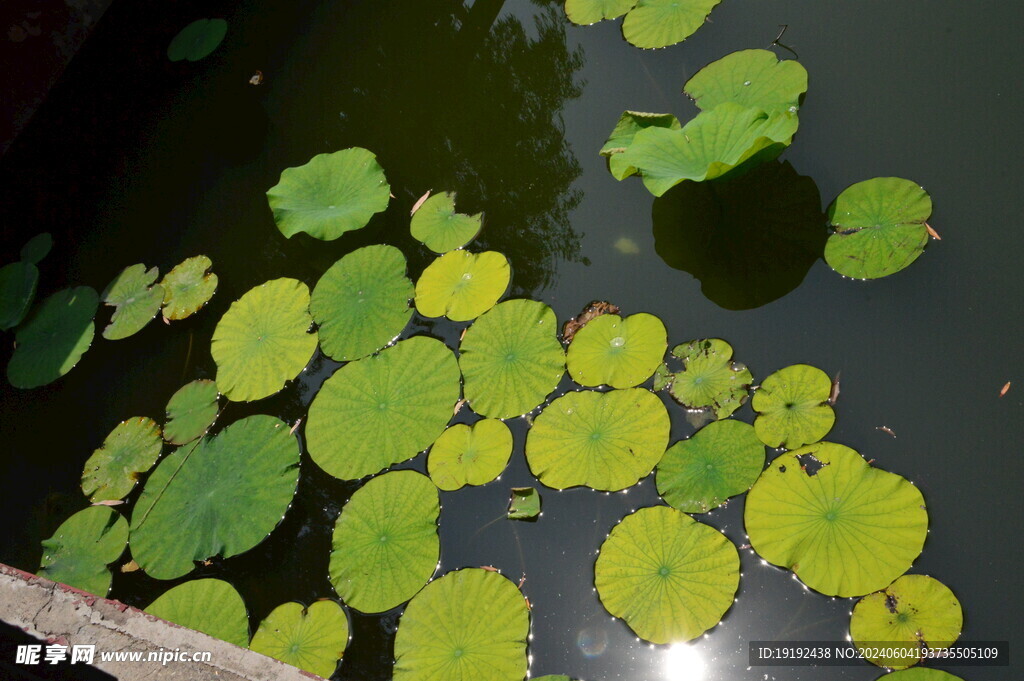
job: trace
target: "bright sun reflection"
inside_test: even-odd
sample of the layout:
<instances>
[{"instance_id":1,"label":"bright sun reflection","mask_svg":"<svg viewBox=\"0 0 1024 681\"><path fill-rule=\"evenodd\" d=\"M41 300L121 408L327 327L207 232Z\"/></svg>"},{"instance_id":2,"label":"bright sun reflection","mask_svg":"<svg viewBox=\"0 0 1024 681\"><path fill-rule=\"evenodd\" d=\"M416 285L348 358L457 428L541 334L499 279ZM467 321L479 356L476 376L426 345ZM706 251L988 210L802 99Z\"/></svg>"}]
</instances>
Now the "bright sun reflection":
<instances>
[{"instance_id":1,"label":"bright sun reflection","mask_svg":"<svg viewBox=\"0 0 1024 681\"><path fill-rule=\"evenodd\" d=\"M664 655L663 661L664 677L665 681L701 681L705 678L706 668L702 655L692 646L685 644L675 644L668 648Z\"/></svg>"}]
</instances>

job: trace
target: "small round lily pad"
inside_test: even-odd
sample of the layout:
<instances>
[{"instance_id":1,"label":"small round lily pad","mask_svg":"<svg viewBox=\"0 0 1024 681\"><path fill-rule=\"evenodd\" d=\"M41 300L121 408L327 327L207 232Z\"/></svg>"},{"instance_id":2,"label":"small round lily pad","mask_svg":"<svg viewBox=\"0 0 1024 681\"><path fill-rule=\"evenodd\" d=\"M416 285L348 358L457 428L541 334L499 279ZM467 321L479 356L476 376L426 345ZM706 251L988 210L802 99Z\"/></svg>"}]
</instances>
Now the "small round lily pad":
<instances>
[{"instance_id":1,"label":"small round lily pad","mask_svg":"<svg viewBox=\"0 0 1024 681\"><path fill-rule=\"evenodd\" d=\"M812 366L800 364L787 367L768 376L754 394L751 406L758 415L753 425L759 438L769 447L793 449L821 440L831 429L835 420L835 414L828 402L832 388L832 382L824 372Z\"/></svg>"},{"instance_id":2,"label":"small round lily pad","mask_svg":"<svg viewBox=\"0 0 1024 681\"><path fill-rule=\"evenodd\" d=\"M411 235L432 251L442 254L463 247L478 235L482 227L483 213L472 215L462 214L455 212L455 195L452 191L433 195L424 202L412 216L410 227Z\"/></svg>"},{"instance_id":3,"label":"small round lily pad","mask_svg":"<svg viewBox=\"0 0 1024 681\"><path fill-rule=\"evenodd\" d=\"M329 678L334 672L348 643L349 635L349 623L343 608L333 600L319 600L306 607L296 602L285 603L275 608L260 624L249 645L251 650L274 658L324 678Z\"/></svg>"},{"instance_id":4,"label":"small round lily pad","mask_svg":"<svg viewBox=\"0 0 1024 681\"><path fill-rule=\"evenodd\" d=\"M515 487L511 489L510 498L507 514L508 518L514 520L534 520L540 515L541 511L542 500L540 495L534 487Z\"/></svg>"},{"instance_id":5,"label":"small round lily pad","mask_svg":"<svg viewBox=\"0 0 1024 681\"><path fill-rule=\"evenodd\" d=\"M109 340L123 339L135 334L147 325L161 308L164 298L164 291L161 285L154 283L160 273L156 267L147 270L144 264L136 264L123 269L107 287L101 295L104 304L115 307L110 324L102 332L103 337Z\"/></svg>"},{"instance_id":6,"label":"small round lily pad","mask_svg":"<svg viewBox=\"0 0 1024 681\"><path fill-rule=\"evenodd\" d=\"M589 25L605 19L613 19L621 16L633 8L638 0L566 0L565 9L568 19L576 25Z\"/></svg>"},{"instance_id":7,"label":"small round lily pad","mask_svg":"<svg viewBox=\"0 0 1024 681\"><path fill-rule=\"evenodd\" d=\"M458 424L449 427L432 445L428 459L428 470L430 477L439 489L447 491L457 490L466 485L483 485L497 478L508 464L511 455L513 443L511 431L505 423L496 419L484 419L472 425Z\"/></svg>"},{"instance_id":8,"label":"small round lily pad","mask_svg":"<svg viewBox=\"0 0 1024 681\"><path fill-rule=\"evenodd\" d=\"M20 252L20 257L22 261L33 264L37 264L48 255L53 245L53 241L52 236L48 233L40 233L31 238L22 248Z\"/></svg>"},{"instance_id":9,"label":"small round lily pad","mask_svg":"<svg viewBox=\"0 0 1024 681\"><path fill-rule=\"evenodd\" d=\"M7 367L8 380L16 387L24 389L34 388L53 382L70 371L90 346L95 332L93 320L98 306L98 295L92 288L84 286L60 290L43 301L24 324L16 332L16 348Z\"/></svg>"},{"instance_id":10,"label":"small round lily pad","mask_svg":"<svg viewBox=\"0 0 1024 681\"><path fill-rule=\"evenodd\" d=\"M220 45L226 34L228 26L226 21L218 18L214 19L204 18L192 22L182 29L172 40L167 49L167 58L173 62L185 60L194 62L202 59L209 55Z\"/></svg>"},{"instance_id":11,"label":"small round lily pad","mask_svg":"<svg viewBox=\"0 0 1024 681\"><path fill-rule=\"evenodd\" d=\"M773 52L763 49L749 49L731 53L709 64L696 73L685 85L684 92L693 99L701 110L710 110L724 102L734 102L743 106L760 108L765 111L782 110L797 110L800 98L808 89L808 76L803 66L794 60L779 60Z\"/></svg>"},{"instance_id":12,"label":"small round lily pad","mask_svg":"<svg viewBox=\"0 0 1024 681\"><path fill-rule=\"evenodd\" d=\"M120 514L105 506L87 507L73 515L58 528L54 535L42 542L43 554L38 575L101 596L106 596L113 578L107 565L117 560L123 552L128 540L128 524Z\"/></svg>"},{"instance_id":13,"label":"small round lily pad","mask_svg":"<svg viewBox=\"0 0 1024 681\"><path fill-rule=\"evenodd\" d=\"M218 284L218 276L210 270L213 263L205 254L188 258L177 265L163 277L160 284L164 290L163 317L167 320L179 320L187 318L198 311L209 301L216 291Z\"/></svg>"},{"instance_id":14,"label":"small round lily pad","mask_svg":"<svg viewBox=\"0 0 1024 681\"><path fill-rule=\"evenodd\" d=\"M661 363L667 347L667 332L663 323L654 315L639 313L625 318L612 314L604 315L592 320L576 333L567 351L567 367L570 374L577 383L586 386L610 385L615 388L629 388L640 384L652 375Z\"/></svg>"},{"instance_id":15,"label":"small round lily pad","mask_svg":"<svg viewBox=\"0 0 1024 681\"><path fill-rule=\"evenodd\" d=\"M490 251L479 253L457 250L445 254L438 258L427 267L416 284L415 302L418 312L426 317L438 317L445 316L454 321L467 321L475 318L491 309L508 289L511 273L507 259L501 253Z\"/></svg>"},{"instance_id":16,"label":"small round lily pad","mask_svg":"<svg viewBox=\"0 0 1024 681\"><path fill-rule=\"evenodd\" d=\"M735 412L747 399L748 391L753 379L749 370L743 365L732 361L733 349L728 343L720 339L702 339L679 345L673 349L672 354L683 362L683 370L672 375L669 390L675 400L689 409L706 409L714 412L716 418L723 419Z\"/></svg>"},{"instance_id":17,"label":"small round lily pad","mask_svg":"<svg viewBox=\"0 0 1024 681\"><path fill-rule=\"evenodd\" d=\"M625 39L634 46L645 48L660 48L669 46L685 40L703 25L710 12L722 0L639 0L634 8L626 14L622 29Z\"/></svg>"},{"instance_id":18,"label":"small round lily pad","mask_svg":"<svg viewBox=\"0 0 1024 681\"><path fill-rule=\"evenodd\" d=\"M202 632L237 646L245 647L249 643L248 615L242 598L230 583L217 579L200 579L183 583L171 588L145 608L146 612L179 625Z\"/></svg>"},{"instance_id":19,"label":"small round lily pad","mask_svg":"<svg viewBox=\"0 0 1024 681\"><path fill-rule=\"evenodd\" d=\"M170 399L166 407L166 421L163 431L164 439L171 444L182 445L192 441L204 434L216 419L219 409L219 393L215 382L210 380L195 380L178 389Z\"/></svg>"},{"instance_id":20,"label":"small round lily pad","mask_svg":"<svg viewBox=\"0 0 1024 681\"><path fill-rule=\"evenodd\" d=\"M0 330L6 330L17 326L21 323L28 311L35 296L39 275L37 267L33 263L22 261L16 261L0 268Z\"/></svg>"},{"instance_id":21,"label":"small round lily pad","mask_svg":"<svg viewBox=\"0 0 1024 681\"><path fill-rule=\"evenodd\" d=\"M93 502L122 499L133 489L139 478L153 466L161 454L163 443L160 426L148 417L135 417L120 423L108 434L103 443L86 461L81 482L83 492Z\"/></svg>"}]
</instances>

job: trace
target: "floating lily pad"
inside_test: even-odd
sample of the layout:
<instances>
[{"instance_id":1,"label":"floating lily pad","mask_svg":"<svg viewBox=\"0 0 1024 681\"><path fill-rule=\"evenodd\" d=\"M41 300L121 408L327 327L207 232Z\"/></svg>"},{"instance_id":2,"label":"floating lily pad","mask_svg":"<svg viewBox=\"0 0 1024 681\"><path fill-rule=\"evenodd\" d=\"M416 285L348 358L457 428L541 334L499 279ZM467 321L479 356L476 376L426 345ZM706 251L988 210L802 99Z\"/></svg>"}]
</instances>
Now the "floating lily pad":
<instances>
[{"instance_id":1,"label":"floating lily pad","mask_svg":"<svg viewBox=\"0 0 1024 681\"><path fill-rule=\"evenodd\" d=\"M659 494L674 508L689 513L703 513L718 507L730 497L746 492L755 482L763 469L765 460L765 448L749 424L732 420L712 422L687 440L680 441L668 449L658 465L656 481Z\"/></svg>"},{"instance_id":2,"label":"floating lily pad","mask_svg":"<svg viewBox=\"0 0 1024 681\"><path fill-rule=\"evenodd\" d=\"M621 155L632 143L637 132L648 127L658 127L676 131L682 127L678 119L673 114L662 114L631 111L625 111L622 115L605 144L598 153L609 158L609 169L611 173L617 180L621 180L636 173L637 169L624 162Z\"/></svg>"},{"instance_id":3,"label":"floating lily pad","mask_svg":"<svg viewBox=\"0 0 1024 681\"><path fill-rule=\"evenodd\" d=\"M633 8L638 0L565 0L565 11L569 20L578 25L589 25L605 19L613 19L621 16Z\"/></svg>"},{"instance_id":4,"label":"floating lily pad","mask_svg":"<svg viewBox=\"0 0 1024 681\"><path fill-rule=\"evenodd\" d=\"M477 254L460 250L447 253L428 265L417 282L415 302L417 310L425 317L436 317L445 316L454 321L466 321L474 319L493 307L508 288L511 274L507 259L500 253L489 251Z\"/></svg>"},{"instance_id":5,"label":"floating lily pad","mask_svg":"<svg viewBox=\"0 0 1024 681\"><path fill-rule=\"evenodd\" d=\"M219 410L219 392L215 382L208 380L195 380L178 389L170 399L166 407L167 420L164 427L164 439L171 444L183 445L203 435L215 421Z\"/></svg>"},{"instance_id":6,"label":"floating lily pad","mask_svg":"<svg viewBox=\"0 0 1024 681\"><path fill-rule=\"evenodd\" d=\"M931 199L925 191L915 183L901 178L883 177L856 183L842 192L829 208L828 218L835 231L826 242L824 257L829 266L844 276L861 279L872 279L887 276L906 268L921 255L928 241L926 222L932 211Z\"/></svg>"},{"instance_id":7,"label":"floating lily pad","mask_svg":"<svg viewBox=\"0 0 1024 681\"><path fill-rule=\"evenodd\" d=\"M440 490L453 491L467 485L483 485L497 478L508 464L511 455L513 443L511 431L502 421L495 419L484 419L470 426L463 424L457 424L450 427L437 439L431 448L428 460L428 473L435 484Z\"/></svg>"},{"instance_id":8,"label":"floating lily pad","mask_svg":"<svg viewBox=\"0 0 1024 681\"><path fill-rule=\"evenodd\" d=\"M529 612L524 597L512 582L498 573L475 568L453 571L427 585L408 605L401 617L394 644L395 660L394 681L434 681L464 679L486 679L490 681L522 681L527 672L527 637L529 633Z\"/></svg>"},{"instance_id":9,"label":"floating lily pad","mask_svg":"<svg viewBox=\"0 0 1024 681\"><path fill-rule=\"evenodd\" d=\"M285 423L271 416L254 415L235 422L217 435L178 449L166 457L151 474L134 508L131 520L131 547L133 558L146 573L157 579L174 579L191 571L195 562L218 555L226 558L245 552L260 543L280 522L293 497L298 481L299 449L297 441Z\"/></svg>"},{"instance_id":10,"label":"floating lily pad","mask_svg":"<svg viewBox=\"0 0 1024 681\"><path fill-rule=\"evenodd\" d=\"M103 337L109 340L123 339L135 334L147 325L161 308L164 300L164 291L161 285L154 283L160 272L156 267L147 270L144 264L137 264L123 269L108 286L101 295L103 302L115 308L111 322L102 332Z\"/></svg>"},{"instance_id":11,"label":"floating lily pad","mask_svg":"<svg viewBox=\"0 0 1024 681\"><path fill-rule=\"evenodd\" d=\"M181 30L172 40L167 49L167 58L173 62L185 60L194 62L203 59L214 51L222 41L226 34L228 26L226 20L205 18L194 21Z\"/></svg>"},{"instance_id":12,"label":"floating lily pad","mask_svg":"<svg viewBox=\"0 0 1024 681\"><path fill-rule=\"evenodd\" d=\"M52 236L48 233L40 233L29 240L22 248L20 252L20 257L22 261L33 264L37 264L48 255L53 245L53 241Z\"/></svg>"},{"instance_id":13,"label":"floating lily pad","mask_svg":"<svg viewBox=\"0 0 1024 681\"><path fill-rule=\"evenodd\" d=\"M113 578L107 565L117 560L123 553L128 540L128 524L122 516L108 507L96 506L77 512L60 525L54 535L42 542L43 552L38 575L101 596L106 596Z\"/></svg>"},{"instance_id":14,"label":"floating lily pad","mask_svg":"<svg viewBox=\"0 0 1024 681\"><path fill-rule=\"evenodd\" d=\"M658 644L688 641L697 637L718 623L732 604L738 587L740 562L736 547L720 532L672 508L658 506L641 509L625 517L611 532L601 547L595 566L595 584L602 603L609 613L624 620L640 638Z\"/></svg>"},{"instance_id":15,"label":"floating lily pad","mask_svg":"<svg viewBox=\"0 0 1024 681\"><path fill-rule=\"evenodd\" d=\"M248 616L243 600L234 587L227 582L217 579L199 579L180 584L168 590L147 607L145 611L155 616L185 627L199 631L237 646L245 647L248 643Z\"/></svg>"},{"instance_id":16,"label":"floating lily pad","mask_svg":"<svg viewBox=\"0 0 1024 681\"><path fill-rule=\"evenodd\" d=\"M921 551L927 534L928 517L920 490L901 476L872 467L854 450L838 444L820 443L780 455L773 460L747 495L744 512L745 525L753 549L770 563L792 570L808 587L827 595L845 597L860 596L884 588L907 570ZM804 470L804 455L812 455L811 466Z\"/></svg>"},{"instance_id":17,"label":"floating lily pad","mask_svg":"<svg viewBox=\"0 0 1024 681\"><path fill-rule=\"evenodd\" d=\"M786 110L795 112L799 105L800 97L807 91L808 83L807 73L803 66L794 60L780 61L773 52L762 49L749 49L732 53L702 68L685 85L684 92L692 98L700 109L708 111L725 102L733 102L745 107L754 107L766 111Z\"/></svg>"},{"instance_id":18,"label":"floating lily pad","mask_svg":"<svg viewBox=\"0 0 1024 681\"><path fill-rule=\"evenodd\" d=\"M683 370L672 375L669 390L673 398L685 407L696 410L706 409L714 412L716 418L723 419L735 412L746 401L753 378L749 370L743 365L732 361L733 349L728 343L720 339L703 339L676 346L671 353L683 362Z\"/></svg>"},{"instance_id":19,"label":"floating lily pad","mask_svg":"<svg viewBox=\"0 0 1024 681\"><path fill-rule=\"evenodd\" d=\"M542 502L541 497L535 488L531 487L515 487L511 489L511 494L507 514L507 518L515 520L534 520L540 515Z\"/></svg>"},{"instance_id":20,"label":"floating lily pad","mask_svg":"<svg viewBox=\"0 0 1024 681\"><path fill-rule=\"evenodd\" d=\"M98 305L98 297L96 291L89 287L82 286L58 291L40 304L29 318L16 332L16 348L7 367L8 380L16 387L26 389L33 388L53 382L70 371L90 346L93 338L95 329L93 321Z\"/></svg>"},{"instance_id":21,"label":"floating lily pad","mask_svg":"<svg viewBox=\"0 0 1024 681\"><path fill-rule=\"evenodd\" d=\"M455 195L452 191L431 196L413 214L410 227L411 235L435 253L445 253L463 247L478 235L482 226L482 213L471 215L456 213L455 208Z\"/></svg>"},{"instance_id":22,"label":"floating lily pad","mask_svg":"<svg viewBox=\"0 0 1024 681\"><path fill-rule=\"evenodd\" d=\"M358 479L378 472L425 450L443 431L453 414L453 407L459 396L459 370L453 353L439 340L418 336L400 342L376 355L344 365L325 382L310 406L306 432L308 450L313 461L329 474L342 479Z\"/></svg>"},{"instance_id":23,"label":"floating lily pad","mask_svg":"<svg viewBox=\"0 0 1024 681\"><path fill-rule=\"evenodd\" d=\"M518 299L500 303L479 318L466 332L461 342L459 364L463 373L465 398L476 413L493 418L508 418L522 415L536 408L558 385L565 370L565 355L557 336L557 320L552 310L542 302Z\"/></svg>"},{"instance_id":24,"label":"floating lily pad","mask_svg":"<svg viewBox=\"0 0 1024 681\"><path fill-rule=\"evenodd\" d=\"M923 575L903 575L883 590L866 596L855 605L851 616L850 631L855 647L864 646L866 659L879 666L901 669L917 664L926 650L940 650L949 647L959 638L963 623L962 608L957 598L949 588L934 578Z\"/></svg>"},{"instance_id":25,"label":"floating lily pad","mask_svg":"<svg viewBox=\"0 0 1024 681\"><path fill-rule=\"evenodd\" d=\"M658 317L643 312L624 318L610 314L592 320L576 333L568 349L566 361L569 373L577 383L586 386L610 385L615 388L628 388L638 385L651 376L662 362L667 346L667 332L664 325Z\"/></svg>"},{"instance_id":26,"label":"floating lily pad","mask_svg":"<svg viewBox=\"0 0 1024 681\"><path fill-rule=\"evenodd\" d=\"M685 40L703 25L707 17L720 0L639 0L636 5L625 17L622 28L625 39L635 46L642 48L660 48L669 46Z\"/></svg>"},{"instance_id":27,"label":"floating lily pad","mask_svg":"<svg viewBox=\"0 0 1024 681\"><path fill-rule=\"evenodd\" d=\"M16 261L0 268L0 330L7 330L19 325L27 313L35 296L39 273L37 268L33 263L22 261Z\"/></svg>"},{"instance_id":28,"label":"floating lily pad","mask_svg":"<svg viewBox=\"0 0 1024 681\"><path fill-rule=\"evenodd\" d=\"M211 353L218 368L216 383L225 396L231 401L253 401L276 393L299 374L311 359L317 347L317 333L308 333L312 320L308 310L310 298L307 286L295 279L281 278L264 283L252 289L234 302L218 323L213 335Z\"/></svg>"},{"instance_id":29,"label":"floating lily pad","mask_svg":"<svg viewBox=\"0 0 1024 681\"><path fill-rule=\"evenodd\" d=\"M336 601L320 600L306 607L296 602L285 603L275 608L260 624L249 645L251 650L274 658L324 678L329 678L334 672L348 643L349 633L348 619L343 609Z\"/></svg>"},{"instance_id":30,"label":"floating lily pad","mask_svg":"<svg viewBox=\"0 0 1024 681\"><path fill-rule=\"evenodd\" d=\"M141 475L150 470L161 454L163 443L160 426L150 418L136 417L120 423L108 434L103 443L86 461L81 483L84 494L93 502L122 499L133 489Z\"/></svg>"},{"instance_id":31,"label":"floating lily pad","mask_svg":"<svg viewBox=\"0 0 1024 681\"><path fill-rule=\"evenodd\" d=\"M440 508L437 489L426 476L414 471L404 470L386 473L371 480L354 493L343 509L335 526L329 570L331 582L338 594L349 607L367 613L383 612L409 600L427 583L437 567L440 548L437 525Z\"/></svg>"},{"instance_id":32,"label":"floating lily pad","mask_svg":"<svg viewBox=\"0 0 1024 681\"><path fill-rule=\"evenodd\" d=\"M664 454L668 443L670 426L669 415L660 399L645 389L633 388L602 393L590 391L570 392L555 400L536 417L526 440L526 455L531 471L548 487L559 489L581 485L604 491L617 491L631 486L650 473Z\"/></svg>"},{"instance_id":33,"label":"floating lily pad","mask_svg":"<svg viewBox=\"0 0 1024 681\"><path fill-rule=\"evenodd\" d=\"M962 678L941 670L925 668L913 668L884 675L875 681L964 681Z\"/></svg>"},{"instance_id":34,"label":"floating lily pad","mask_svg":"<svg viewBox=\"0 0 1024 681\"><path fill-rule=\"evenodd\" d=\"M164 291L163 316L166 320L178 320L185 319L199 310L213 297L218 285L218 276L210 271L213 262L205 255L190 257L176 266L164 276L161 282Z\"/></svg>"},{"instance_id":35,"label":"floating lily pad","mask_svg":"<svg viewBox=\"0 0 1024 681\"><path fill-rule=\"evenodd\" d=\"M365 227L373 215L386 210L390 197L390 187L374 154L366 149L355 147L328 154L317 155L304 165L283 170L277 185L268 190L267 197L279 230L288 238L302 232L321 240L334 240L347 232Z\"/></svg>"},{"instance_id":36,"label":"floating lily pad","mask_svg":"<svg viewBox=\"0 0 1024 681\"><path fill-rule=\"evenodd\" d=\"M811 366L802 364L790 366L775 372L766 378L754 394L751 406L758 415L753 425L759 438L770 447L792 449L821 440L833 426L835 419L834 411L828 403L832 388L831 379L821 370Z\"/></svg>"}]
</instances>

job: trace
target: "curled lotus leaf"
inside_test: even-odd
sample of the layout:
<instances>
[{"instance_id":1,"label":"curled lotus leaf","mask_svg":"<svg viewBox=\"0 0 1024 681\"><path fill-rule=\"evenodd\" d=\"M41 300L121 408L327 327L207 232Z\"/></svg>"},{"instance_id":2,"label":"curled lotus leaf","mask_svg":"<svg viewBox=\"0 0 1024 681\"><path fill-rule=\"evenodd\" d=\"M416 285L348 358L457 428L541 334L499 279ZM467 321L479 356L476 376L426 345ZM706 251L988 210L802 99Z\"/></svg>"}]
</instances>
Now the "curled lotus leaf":
<instances>
[{"instance_id":1,"label":"curled lotus leaf","mask_svg":"<svg viewBox=\"0 0 1024 681\"><path fill-rule=\"evenodd\" d=\"M16 387L24 389L33 388L51 383L70 371L77 363L90 346L95 333L94 318L98 305L98 295L93 288L82 286L58 291L42 302L23 325L18 328L15 338L16 347L7 367L8 380Z\"/></svg>"},{"instance_id":2,"label":"curled lotus leaf","mask_svg":"<svg viewBox=\"0 0 1024 681\"><path fill-rule=\"evenodd\" d=\"M139 478L155 464L161 453L163 444L160 426L148 417L135 417L120 423L109 433L102 444L86 461L81 482L83 492L93 502L123 499L135 486Z\"/></svg>"},{"instance_id":3,"label":"curled lotus leaf","mask_svg":"<svg viewBox=\"0 0 1024 681\"><path fill-rule=\"evenodd\" d=\"M200 579L186 582L171 588L146 607L145 611L155 616L185 627L199 631L237 646L246 646L249 640L248 615L241 596L230 583L217 579Z\"/></svg>"},{"instance_id":4,"label":"curled lotus leaf","mask_svg":"<svg viewBox=\"0 0 1024 681\"><path fill-rule=\"evenodd\" d=\"M834 411L828 402L832 388L831 379L820 369L803 364L786 367L768 376L754 394L751 406L758 415L753 425L759 438L769 447L793 449L821 440L831 429L835 420Z\"/></svg>"},{"instance_id":5,"label":"curled lotus leaf","mask_svg":"<svg viewBox=\"0 0 1024 681\"><path fill-rule=\"evenodd\" d=\"M483 214L479 213L472 215L463 214L455 212L455 192L447 192L432 195L416 210L411 219L410 230L412 236L434 252L442 254L463 247L475 238L482 228Z\"/></svg>"},{"instance_id":6,"label":"curled lotus leaf","mask_svg":"<svg viewBox=\"0 0 1024 681\"><path fill-rule=\"evenodd\" d=\"M342 606L332 600L319 600L306 607L297 602L289 602L276 607L260 624L249 645L249 649L328 679L334 672L348 643L349 635L348 619Z\"/></svg>"},{"instance_id":7,"label":"curled lotus leaf","mask_svg":"<svg viewBox=\"0 0 1024 681\"><path fill-rule=\"evenodd\" d=\"M589 25L605 19L612 19L622 16L636 5L637 0L565 0L565 12L570 21L578 25Z\"/></svg>"},{"instance_id":8,"label":"curled lotus leaf","mask_svg":"<svg viewBox=\"0 0 1024 681\"><path fill-rule=\"evenodd\" d=\"M115 308L110 323L102 332L103 337L109 340L123 339L135 334L147 325L156 315L164 302L164 291L161 285L154 283L160 273L156 267L147 270L144 264L137 264L128 267L121 271L102 293L101 297L104 303Z\"/></svg>"},{"instance_id":9,"label":"curled lotus leaf","mask_svg":"<svg viewBox=\"0 0 1024 681\"><path fill-rule=\"evenodd\" d=\"M515 520L534 520L540 515L541 511L542 500L540 495L534 487L513 487L511 491L509 504L507 514L507 518Z\"/></svg>"},{"instance_id":10,"label":"curled lotus leaf","mask_svg":"<svg viewBox=\"0 0 1024 681\"><path fill-rule=\"evenodd\" d=\"M164 291L163 316L165 320L179 320L187 318L198 311L213 297L218 285L218 276L211 271L212 261L205 255L191 257L178 264L163 277L160 284Z\"/></svg>"},{"instance_id":11,"label":"curled lotus leaf","mask_svg":"<svg viewBox=\"0 0 1024 681\"><path fill-rule=\"evenodd\" d=\"M710 12L722 0L639 0L631 11L625 17L622 28L625 39L633 45L642 48L660 48L669 46L685 40L702 26Z\"/></svg>"},{"instance_id":12,"label":"curled lotus leaf","mask_svg":"<svg viewBox=\"0 0 1024 681\"><path fill-rule=\"evenodd\" d=\"M750 49L734 52L702 68L685 85L684 92L693 99L701 110L710 110L725 102L733 102L746 107L755 107L765 111L786 110L795 112L799 105L800 98L808 89L808 76L803 66L792 60L779 60L772 51L761 49Z\"/></svg>"},{"instance_id":13,"label":"curled lotus leaf","mask_svg":"<svg viewBox=\"0 0 1024 681\"><path fill-rule=\"evenodd\" d=\"M167 49L167 58L173 62L185 60L194 62L202 59L209 55L220 45L226 34L228 26L227 21L217 18L213 19L203 18L194 21L186 26L172 39Z\"/></svg>"},{"instance_id":14,"label":"curled lotus leaf","mask_svg":"<svg viewBox=\"0 0 1024 681\"><path fill-rule=\"evenodd\" d=\"M623 318L613 314L603 315L590 321L576 333L568 349L566 361L569 373L578 384L592 387L607 385L617 388L628 388L638 385L648 379L662 362L667 346L667 332L664 325L658 317L645 313L639 313Z\"/></svg>"},{"instance_id":15,"label":"curled lotus leaf","mask_svg":"<svg viewBox=\"0 0 1024 681\"><path fill-rule=\"evenodd\" d=\"M93 506L77 512L60 525L53 536L42 542L43 554L38 575L104 597L110 589L112 577L107 565L117 560L123 553L128 540L128 524L122 516L110 508L103 506Z\"/></svg>"},{"instance_id":16,"label":"curled lotus leaf","mask_svg":"<svg viewBox=\"0 0 1024 681\"><path fill-rule=\"evenodd\" d=\"M513 440L511 432L505 423L496 419L484 419L471 425L457 424L449 427L432 445L428 459L428 471L431 479L439 489L447 491L456 490L466 485L483 485L497 478L508 464L512 452Z\"/></svg>"},{"instance_id":17,"label":"curled lotus leaf","mask_svg":"<svg viewBox=\"0 0 1024 681\"><path fill-rule=\"evenodd\" d=\"M39 274L37 267L32 263L24 261L16 261L0 268L0 330L6 330L16 327L21 323L28 311L35 297Z\"/></svg>"},{"instance_id":18,"label":"curled lotus leaf","mask_svg":"<svg viewBox=\"0 0 1024 681\"><path fill-rule=\"evenodd\" d=\"M31 238L22 248L20 252L20 259L25 262L33 264L37 264L48 255L53 245L53 241L52 236L48 233L40 233Z\"/></svg>"},{"instance_id":19,"label":"curled lotus leaf","mask_svg":"<svg viewBox=\"0 0 1024 681\"><path fill-rule=\"evenodd\" d=\"M632 143L637 132L643 129L651 127L657 127L673 130L679 130L682 126L678 119L673 114L663 114L632 111L625 111L620 118L608 139L599 153L609 159L609 169L611 173L617 180L621 180L636 173L638 169L624 162L621 155Z\"/></svg>"},{"instance_id":20,"label":"curled lotus leaf","mask_svg":"<svg viewBox=\"0 0 1024 681\"><path fill-rule=\"evenodd\" d=\"M446 317L454 321L467 321L475 318L491 309L508 289L511 273L508 261L503 254L492 251L477 253L458 250L446 253L427 266L416 283L415 302L417 310L425 317Z\"/></svg>"},{"instance_id":21,"label":"curled lotus leaf","mask_svg":"<svg viewBox=\"0 0 1024 681\"><path fill-rule=\"evenodd\" d=\"M676 346L671 353L683 362L683 370L671 376L669 391L674 399L688 409L706 409L714 412L716 418L722 419L731 415L746 401L753 378L750 371L743 365L733 361L733 347L721 339L703 339Z\"/></svg>"},{"instance_id":22,"label":"curled lotus leaf","mask_svg":"<svg viewBox=\"0 0 1024 681\"><path fill-rule=\"evenodd\" d=\"M164 439L171 444L182 445L192 441L204 434L216 419L219 409L219 393L215 382L210 380L195 380L178 389L170 399L166 407L167 418L163 431Z\"/></svg>"}]
</instances>

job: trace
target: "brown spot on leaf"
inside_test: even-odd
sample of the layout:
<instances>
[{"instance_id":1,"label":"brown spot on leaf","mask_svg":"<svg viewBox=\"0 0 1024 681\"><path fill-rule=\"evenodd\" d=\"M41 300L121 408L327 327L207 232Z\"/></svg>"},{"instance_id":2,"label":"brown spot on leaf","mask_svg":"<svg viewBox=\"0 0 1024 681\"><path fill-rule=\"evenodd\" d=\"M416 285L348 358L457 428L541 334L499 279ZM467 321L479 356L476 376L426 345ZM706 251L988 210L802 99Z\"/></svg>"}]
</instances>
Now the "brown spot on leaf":
<instances>
[{"instance_id":1,"label":"brown spot on leaf","mask_svg":"<svg viewBox=\"0 0 1024 681\"><path fill-rule=\"evenodd\" d=\"M577 332L582 328L590 321L600 316L607 314L616 314L621 311L618 306L606 301L592 301L584 307L582 311L574 318L567 321L563 327L563 343L570 343Z\"/></svg>"}]
</instances>

